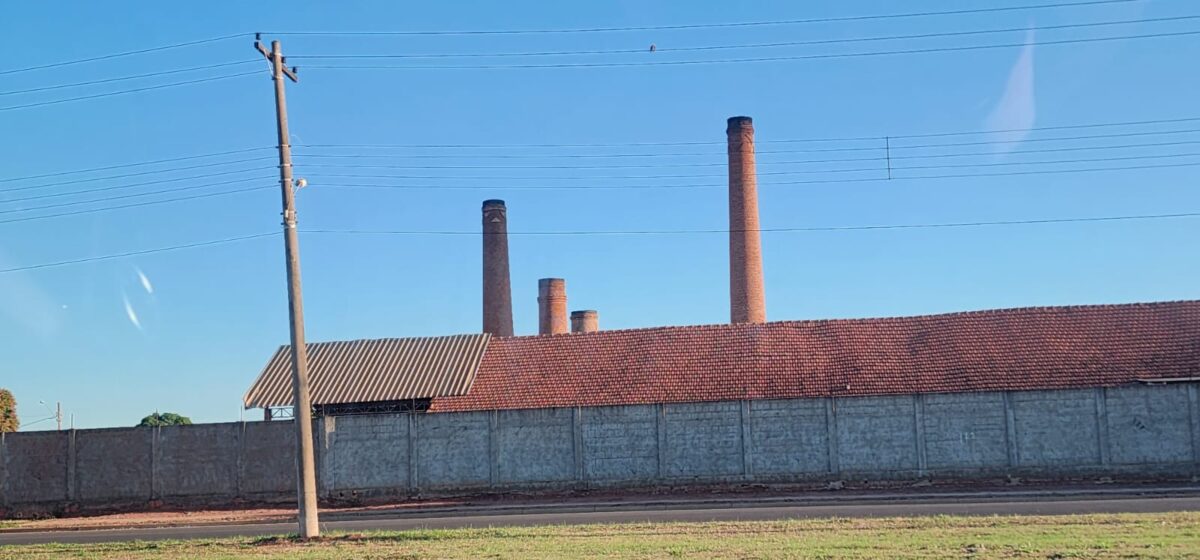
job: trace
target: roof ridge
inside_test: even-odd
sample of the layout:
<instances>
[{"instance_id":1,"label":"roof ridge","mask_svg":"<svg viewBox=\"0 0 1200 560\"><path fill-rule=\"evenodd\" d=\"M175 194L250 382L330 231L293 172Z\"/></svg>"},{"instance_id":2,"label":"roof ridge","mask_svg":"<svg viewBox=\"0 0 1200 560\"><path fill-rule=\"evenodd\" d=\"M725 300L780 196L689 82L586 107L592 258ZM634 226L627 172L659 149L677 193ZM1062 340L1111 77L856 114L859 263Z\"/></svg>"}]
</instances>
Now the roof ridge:
<instances>
[{"instance_id":1,"label":"roof ridge","mask_svg":"<svg viewBox=\"0 0 1200 560\"><path fill-rule=\"evenodd\" d=\"M605 329L584 333L563 333L547 335L518 335L507 337L492 337L499 340L560 339L566 337L583 337L619 333L642 332L707 330L719 328L738 328L751 329L777 325L805 325L839 323L860 323L937 318L947 318L973 316L989 316L1027 312L1062 312L1084 310L1099 310L1170 306L1184 304L1200 304L1200 300L1166 300L1160 301L1117 303L1054 305L994 308L909 315L812 319L796 319L773 321L762 323L710 323L690 325L667 325L618 329Z\"/></svg>"}]
</instances>

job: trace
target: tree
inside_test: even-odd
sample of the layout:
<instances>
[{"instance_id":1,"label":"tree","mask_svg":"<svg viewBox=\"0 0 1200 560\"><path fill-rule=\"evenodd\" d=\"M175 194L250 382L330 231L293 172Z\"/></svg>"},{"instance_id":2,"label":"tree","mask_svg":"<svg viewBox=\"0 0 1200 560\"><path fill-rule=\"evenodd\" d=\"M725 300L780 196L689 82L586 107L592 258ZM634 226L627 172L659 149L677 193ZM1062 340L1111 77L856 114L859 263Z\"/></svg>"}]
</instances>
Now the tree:
<instances>
[{"instance_id":1,"label":"tree","mask_svg":"<svg viewBox=\"0 0 1200 560\"><path fill-rule=\"evenodd\" d=\"M137 427L157 427L166 426L189 425L193 424L190 418L173 413L160 413L156 412L143 418Z\"/></svg>"},{"instance_id":2,"label":"tree","mask_svg":"<svg viewBox=\"0 0 1200 560\"><path fill-rule=\"evenodd\" d=\"M16 432L19 428L20 424L16 409L17 405L15 399L10 391L6 389L0 388L0 432Z\"/></svg>"}]
</instances>

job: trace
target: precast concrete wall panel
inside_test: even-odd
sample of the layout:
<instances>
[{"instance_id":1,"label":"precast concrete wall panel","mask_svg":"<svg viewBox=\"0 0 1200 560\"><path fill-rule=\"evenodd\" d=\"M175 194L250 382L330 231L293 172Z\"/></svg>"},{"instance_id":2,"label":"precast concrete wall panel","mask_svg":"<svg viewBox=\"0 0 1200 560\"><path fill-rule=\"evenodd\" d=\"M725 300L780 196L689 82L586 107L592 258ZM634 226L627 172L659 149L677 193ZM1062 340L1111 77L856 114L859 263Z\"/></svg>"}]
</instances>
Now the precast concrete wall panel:
<instances>
[{"instance_id":1,"label":"precast concrete wall panel","mask_svg":"<svg viewBox=\"0 0 1200 560\"><path fill-rule=\"evenodd\" d=\"M742 446L741 407L739 402L715 402L711 403L689 403L664 405L665 437L665 475L671 477L721 477L741 475L744 467Z\"/></svg>"},{"instance_id":2,"label":"precast concrete wall panel","mask_svg":"<svg viewBox=\"0 0 1200 560\"><path fill-rule=\"evenodd\" d=\"M122 428L80 431L76 432L76 478L78 482L78 499L83 502L149 500L152 496L153 443L155 428Z\"/></svg>"},{"instance_id":3,"label":"precast concrete wall panel","mask_svg":"<svg viewBox=\"0 0 1200 560\"><path fill-rule=\"evenodd\" d=\"M243 423L243 439L240 484L243 495L252 497L258 495L277 497L295 496L297 488L296 475L296 428L293 421L273 421Z\"/></svg>"},{"instance_id":4,"label":"precast concrete wall panel","mask_svg":"<svg viewBox=\"0 0 1200 560\"><path fill-rule=\"evenodd\" d=\"M838 398L835 403L837 434L838 462L842 471L857 472L878 472L914 470L918 468L914 402L913 396L892 397Z\"/></svg>"},{"instance_id":5,"label":"precast concrete wall panel","mask_svg":"<svg viewBox=\"0 0 1200 560\"><path fill-rule=\"evenodd\" d=\"M1191 431L1187 387L1182 384L1160 387L1149 386L1114 388L1105 390L1109 449L1112 462L1116 464L1141 464L1187 462L1192 461Z\"/></svg>"},{"instance_id":6,"label":"precast concrete wall panel","mask_svg":"<svg viewBox=\"0 0 1200 560\"><path fill-rule=\"evenodd\" d=\"M328 492L363 489L407 489L409 482L409 414L380 414L376 415L356 415L325 418L324 443L321 454L323 459L322 486Z\"/></svg>"},{"instance_id":7,"label":"precast concrete wall panel","mask_svg":"<svg viewBox=\"0 0 1200 560\"><path fill-rule=\"evenodd\" d=\"M423 490L449 487L462 488L485 487L489 485L491 474L489 412L456 413L417 415L415 425L416 442L414 446L417 487Z\"/></svg>"},{"instance_id":8,"label":"precast concrete wall panel","mask_svg":"<svg viewBox=\"0 0 1200 560\"><path fill-rule=\"evenodd\" d=\"M1016 440L1016 455L1019 466L1040 467L1063 465L1083 466L1100 464L1099 434L1096 390L1078 390L1017 392L1010 393L1010 403L1013 408Z\"/></svg>"},{"instance_id":9,"label":"precast concrete wall panel","mask_svg":"<svg viewBox=\"0 0 1200 560\"><path fill-rule=\"evenodd\" d=\"M155 495L165 498L184 496L229 496L238 494L238 458L240 453L241 423L199 425L162 427L158 429L156 450Z\"/></svg>"},{"instance_id":10,"label":"precast concrete wall panel","mask_svg":"<svg viewBox=\"0 0 1200 560\"><path fill-rule=\"evenodd\" d=\"M53 501L64 501L68 499L68 482L69 432L28 432L4 434L5 496L8 504L31 503Z\"/></svg>"},{"instance_id":11,"label":"precast concrete wall panel","mask_svg":"<svg viewBox=\"0 0 1200 560\"><path fill-rule=\"evenodd\" d=\"M753 475L810 474L827 472L829 468L829 441L825 401L820 399L799 400L770 400L750 402L750 429L751 437L750 454Z\"/></svg>"},{"instance_id":12,"label":"precast concrete wall panel","mask_svg":"<svg viewBox=\"0 0 1200 560\"><path fill-rule=\"evenodd\" d=\"M544 409L499 411L495 436L498 444L498 454L496 467L499 483L555 482L571 480L575 478L573 409L555 409Z\"/></svg>"},{"instance_id":13,"label":"precast concrete wall panel","mask_svg":"<svg viewBox=\"0 0 1200 560\"><path fill-rule=\"evenodd\" d=\"M1008 462L1005 401L1002 393L970 393L960 394L923 395L923 421L927 466L931 469L962 469L1006 467Z\"/></svg>"},{"instance_id":14,"label":"precast concrete wall panel","mask_svg":"<svg viewBox=\"0 0 1200 560\"><path fill-rule=\"evenodd\" d=\"M657 476L658 462L657 407L652 405L583 408L581 412L582 424L583 454L585 477L589 480L651 481Z\"/></svg>"}]
</instances>

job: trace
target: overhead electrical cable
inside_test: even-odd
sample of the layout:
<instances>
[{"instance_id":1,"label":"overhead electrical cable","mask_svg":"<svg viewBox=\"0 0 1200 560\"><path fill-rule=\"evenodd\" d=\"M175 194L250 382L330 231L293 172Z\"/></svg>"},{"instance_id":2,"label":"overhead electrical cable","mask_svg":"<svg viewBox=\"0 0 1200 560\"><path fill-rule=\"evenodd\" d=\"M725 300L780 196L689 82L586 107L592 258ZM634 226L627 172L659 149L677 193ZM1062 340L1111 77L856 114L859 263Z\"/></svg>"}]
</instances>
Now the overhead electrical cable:
<instances>
[{"instance_id":1,"label":"overhead electrical cable","mask_svg":"<svg viewBox=\"0 0 1200 560\"><path fill-rule=\"evenodd\" d=\"M259 147L208 153L154 160L81 169L66 171L6 178L0 178L0 183L52 177L83 173L166 163L246 153L268 149L277 149L272 146Z\"/></svg>"},{"instance_id":2,"label":"overhead electrical cable","mask_svg":"<svg viewBox=\"0 0 1200 560\"><path fill-rule=\"evenodd\" d=\"M822 232L932 229L1030 225L1158 220L1169 220L1200 217L1200 212L1180 213L1037 219L907 224L888 224L853 226L823 226L784 228L761 228L755 231L766 233ZM78 258L10 268L0 270L0 274L49 268L194 248L224 244L279 235L277 231L257 234L119 253ZM727 234L731 230L709 229L705 230L643 230L508 232L508 235L527 236L561 236L666 235ZM377 235L424 235L453 236L484 235L481 231L391 230L320 229L305 229L300 232L306 234Z\"/></svg>"},{"instance_id":3,"label":"overhead electrical cable","mask_svg":"<svg viewBox=\"0 0 1200 560\"><path fill-rule=\"evenodd\" d=\"M261 75L261 71L246 72L208 77L190 80L116 91L47 101L0 107L0 111L6 111L52 105L85 100L109 97L181 86L203 83L252 75Z\"/></svg>"},{"instance_id":4,"label":"overhead electrical cable","mask_svg":"<svg viewBox=\"0 0 1200 560\"><path fill-rule=\"evenodd\" d=\"M132 80L211 69L256 63L261 63L261 60L244 60L240 61L176 69L119 77L39 87L20 90L14 90L0 92L0 96L13 95L92 85Z\"/></svg>"},{"instance_id":5,"label":"overhead electrical cable","mask_svg":"<svg viewBox=\"0 0 1200 560\"><path fill-rule=\"evenodd\" d=\"M686 66L716 64L735 64L866 57L972 51L1007 48L1015 48L1059 45L1191 36L1200 34L1200 30L1183 31L1039 41L977 45L971 45L841 53L818 53L814 54L720 59L616 62L579 62L523 64L433 65L388 65L366 64L328 65L305 65L306 69L347 70L486 70L523 69L600 68L651 66Z\"/></svg>"},{"instance_id":6,"label":"overhead electrical cable","mask_svg":"<svg viewBox=\"0 0 1200 560\"><path fill-rule=\"evenodd\" d=\"M5 75L31 71L100 61L123 57L186 47L222 41L242 37L249 37L249 32L228 35L146 48L72 60L56 62L29 67L5 70L0 70L0 75Z\"/></svg>"},{"instance_id":7,"label":"overhead electrical cable","mask_svg":"<svg viewBox=\"0 0 1200 560\"><path fill-rule=\"evenodd\" d=\"M272 176L258 176L245 178L178 187L162 190L112 196L82 201L75 201L34 207L0 210L0 214L35 210L100 202L174 192L179 192L211 187L255 181L270 180ZM132 188L143 185L120 185L117 186L50 195L46 195L0 201L0 204L62 196L84 194L95 192L118 190ZM169 183L191 179L186 178L174 180L153 182L148 184Z\"/></svg>"},{"instance_id":8,"label":"overhead electrical cable","mask_svg":"<svg viewBox=\"0 0 1200 560\"><path fill-rule=\"evenodd\" d=\"M511 30L453 30L431 31L281 31L263 32L272 35L294 36L309 35L348 36L364 36L481 35L560 34L571 33L594 33L644 31L659 31L792 25L942 16L1008 12L1132 3L1140 0L1089 0L1085 1L948 10L884 14L867 14L863 15L763 21L641 26Z\"/></svg>"},{"instance_id":9,"label":"overhead electrical cable","mask_svg":"<svg viewBox=\"0 0 1200 560\"><path fill-rule=\"evenodd\" d=\"M591 185L514 185L501 187L494 184L468 185L421 185L324 183L314 180L322 177L341 178L417 179L434 180L467 179L502 180L589 180L634 179L699 178L722 178L724 174L698 174L590 177L569 176L561 177L513 177L495 176L463 177L370 175L329 175L310 176L310 185L332 187L437 190L586 190L661 189L684 188L726 188L727 184L685 185L627 185L613 184ZM953 174L880 177L841 179L823 179L788 181L760 181L759 186L767 187L785 185L904 181L980 177L1062 174L1191 167L1200 166L1200 162L1159 164L1055 170L1040 170ZM788 172L759 172L758 176L784 175ZM883 173L886 169L880 168L876 172Z\"/></svg>"},{"instance_id":10,"label":"overhead electrical cable","mask_svg":"<svg viewBox=\"0 0 1200 560\"><path fill-rule=\"evenodd\" d=\"M946 32L828 39L779 42L674 47L656 45L654 53L673 52L687 52L807 46L903 40L912 40L1021 32L1030 31L1030 26ZM301 54L289 55L289 59L298 60L392 59L484 58L566 56L645 54L650 54L646 48L627 49L506 52L434 53L380 54L375 53ZM1200 15L1183 15L1166 17L1039 26L1035 30L1042 31L1185 21L1200 19Z\"/></svg>"},{"instance_id":11,"label":"overhead electrical cable","mask_svg":"<svg viewBox=\"0 0 1200 560\"><path fill-rule=\"evenodd\" d=\"M753 231L764 233L865 231L880 230L928 229L1071 223L1174 219L1200 217L1200 212L1180 213L1036 219L906 224L887 224L852 226L824 226L777 228L761 228ZM744 230L716 229L675 230L599 230L551 231L507 231L508 236L568 236L657 235L679 235L739 233ZM306 234L385 235L435 235L458 236L483 236L483 231L451 230L372 230L350 229L305 229L300 232Z\"/></svg>"},{"instance_id":12,"label":"overhead electrical cable","mask_svg":"<svg viewBox=\"0 0 1200 560\"><path fill-rule=\"evenodd\" d=\"M80 179L35 185L0 189L0 194L19 191L30 190L76 184L96 182L108 180L166 173L244 163L256 162L275 159L267 155L266 157L245 159L171 168L167 169ZM140 183L133 186L189 179L219 176L248 171L254 171L259 169L245 169L247 170L234 171L174 179L168 179L147 183ZM0 200L0 203L23 200L67 195L93 191L76 191L68 193L60 193L15 199Z\"/></svg>"},{"instance_id":13,"label":"overhead electrical cable","mask_svg":"<svg viewBox=\"0 0 1200 560\"><path fill-rule=\"evenodd\" d=\"M866 141L882 142L885 137L891 140L948 136L1039 132L1043 131L1185 123L1200 121L1200 116L1183 117L1160 119L1087 123L1068 125L1039 126L1026 128L990 129L981 130L907 134L882 134L870 136L780 139L758 139L755 144L786 143L810 143ZM342 148L419 149L506 148L516 149L529 148L593 148L659 146L725 145L726 140L714 141L675 141L653 142L597 143L525 143L503 144L382 144L360 143L333 144L329 143L315 144L302 143L291 145L296 148ZM1144 134L1145 132L1117 133L1100 136L1086 136L1081 138L1117 137ZM1198 132L1200 129L1175 130L1167 133ZM1081 137L1070 137L1065 139L1077 139Z\"/></svg>"},{"instance_id":14,"label":"overhead electrical cable","mask_svg":"<svg viewBox=\"0 0 1200 560\"><path fill-rule=\"evenodd\" d=\"M278 185L254 187L212 193L207 193L161 200L133 203L115 206L93 209L57 213L37 216L13 218L4 220L0 220L0 224L6 224L62 217L96 213L162 204L220 196L258 191L266 189L278 189Z\"/></svg>"},{"instance_id":15,"label":"overhead electrical cable","mask_svg":"<svg viewBox=\"0 0 1200 560\"><path fill-rule=\"evenodd\" d=\"M224 244L279 235L278 232L263 233L171 246L112 254L80 258L4 269L0 269L0 274L56 267L77 264L152 254L186 249Z\"/></svg>"},{"instance_id":16,"label":"overhead electrical cable","mask_svg":"<svg viewBox=\"0 0 1200 560\"><path fill-rule=\"evenodd\" d=\"M421 170L438 169L572 169L582 170L669 168L726 167L726 162L717 163L677 163L629 164L598 166L493 166L483 165L461 166L421 166L374 164L306 164L300 167L309 168L328 168L341 169L345 168L394 169L417 169ZM1198 156L1200 153L1189 152L1187 153L1142 155L1138 156L1112 156L1101 158L1087 158L1026 162L1008 162L974 163L920 166L879 166L868 168L817 170L778 171L773 174L867 171L883 169L897 170L958 167L989 166L1002 166L1042 164L1094 162L1118 160L1166 158ZM758 165L792 165L813 163L812 160L761 162Z\"/></svg>"}]
</instances>

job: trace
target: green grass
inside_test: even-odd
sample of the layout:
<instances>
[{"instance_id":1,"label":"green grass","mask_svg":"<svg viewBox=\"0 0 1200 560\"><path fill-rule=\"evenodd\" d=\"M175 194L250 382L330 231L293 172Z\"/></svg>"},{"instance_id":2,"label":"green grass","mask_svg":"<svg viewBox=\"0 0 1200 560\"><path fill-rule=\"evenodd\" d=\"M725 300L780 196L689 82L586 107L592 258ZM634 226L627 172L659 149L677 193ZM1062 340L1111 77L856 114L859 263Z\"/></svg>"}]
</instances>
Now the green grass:
<instances>
[{"instance_id":1,"label":"green grass","mask_svg":"<svg viewBox=\"0 0 1200 560\"><path fill-rule=\"evenodd\" d=\"M926 517L910 518L798 520L794 521L640 524L414 531L331 536L320 542L301 543L288 538L251 538L185 541L0 547L0 558L160 559L165 558L232 559L448 558L453 559L498 558L714 559L741 558L1200 558L1200 512L1181 513L1062 516Z\"/></svg>"},{"instance_id":2,"label":"green grass","mask_svg":"<svg viewBox=\"0 0 1200 560\"><path fill-rule=\"evenodd\" d=\"M22 522L18 521L12 521L0 520L0 529L12 528L20 526Z\"/></svg>"}]
</instances>

